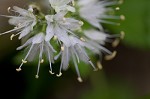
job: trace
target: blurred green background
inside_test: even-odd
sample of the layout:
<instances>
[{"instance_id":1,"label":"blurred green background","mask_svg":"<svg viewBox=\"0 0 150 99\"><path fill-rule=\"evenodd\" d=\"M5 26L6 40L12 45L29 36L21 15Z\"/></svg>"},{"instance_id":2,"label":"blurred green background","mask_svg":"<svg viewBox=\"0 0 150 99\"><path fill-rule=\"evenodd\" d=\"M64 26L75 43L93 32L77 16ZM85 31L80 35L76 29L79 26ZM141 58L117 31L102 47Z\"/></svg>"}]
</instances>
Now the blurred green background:
<instances>
[{"instance_id":1,"label":"blurred green background","mask_svg":"<svg viewBox=\"0 0 150 99\"><path fill-rule=\"evenodd\" d=\"M122 29L126 34L125 38L117 48L108 48L113 50L117 50L118 53L115 59L108 61L103 60L102 62L103 66L103 70L97 72L93 72L90 67L81 65L81 74L83 77L84 83L79 83L76 79L76 72L71 68L64 72L62 77L58 78L48 73L48 65L41 66L40 78L35 80L34 76L36 72L36 67L29 63L23 66L23 70L19 73L14 70L18 67L14 62L14 57L18 52L14 49L21 44L16 38L12 41L9 40L10 35L0 36L0 74L1 78L0 85L0 97L4 97L6 99L10 99L8 98L15 99L150 99L150 0L125 0L124 4L120 6L121 10L117 12L118 15L123 13L126 17L126 20L121 22L121 26L105 25L113 33L119 33ZM7 8L16 5L23 8L27 7L27 0L0 0L0 14L4 14L7 15ZM0 31L3 32L12 28L7 22L7 18L0 17ZM54 69L58 68L59 64L56 64ZM19 58L17 61L20 62Z\"/></svg>"}]
</instances>

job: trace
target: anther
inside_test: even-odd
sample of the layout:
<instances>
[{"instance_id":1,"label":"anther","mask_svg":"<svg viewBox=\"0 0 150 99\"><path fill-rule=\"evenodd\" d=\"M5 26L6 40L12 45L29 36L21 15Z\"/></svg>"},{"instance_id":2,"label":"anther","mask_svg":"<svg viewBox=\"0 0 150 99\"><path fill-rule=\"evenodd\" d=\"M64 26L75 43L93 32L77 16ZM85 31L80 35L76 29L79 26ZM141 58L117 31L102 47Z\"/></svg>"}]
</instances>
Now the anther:
<instances>
[{"instance_id":1,"label":"anther","mask_svg":"<svg viewBox=\"0 0 150 99\"><path fill-rule=\"evenodd\" d=\"M15 36L13 33L10 37L10 40L12 40Z\"/></svg>"},{"instance_id":2,"label":"anther","mask_svg":"<svg viewBox=\"0 0 150 99\"><path fill-rule=\"evenodd\" d=\"M126 32L122 31L120 33L120 38L123 39L124 39L125 35L125 33Z\"/></svg>"},{"instance_id":3,"label":"anther","mask_svg":"<svg viewBox=\"0 0 150 99\"><path fill-rule=\"evenodd\" d=\"M43 58L40 62L40 63L44 63L44 59Z\"/></svg>"},{"instance_id":4,"label":"anther","mask_svg":"<svg viewBox=\"0 0 150 99\"><path fill-rule=\"evenodd\" d=\"M32 14L33 12L33 7L31 6L29 6L28 12L29 10Z\"/></svg>"},{"instance_id":5,"label":"anther","mask_svg":"<svg viewBox=\"0 0 150 99\"><path fill-rule=\"evenodd\" d=\"M81 25L85 24L81 21L77 22Z\"/></svg>"},{"instance_id":6,"label":"anther","mask_svg":"<svg viewBox=\"0 0 150 99\"><path fill-rule=\"evenodd\" d=\"M62 75L61 71L59 74L56 74L57 77L63 76Z\"/></svg>"},{"instance_id":7,"label":"anther","mask_svg":"<svg viewBox=\"0 0 150 99\"><path fill-rule=\"evenodd\" d=\"M37 75L35 75L35 78L38 79L40 77Z\"/></svg>"},{"instance_id":8,"label":"anther","mask_svg":"<svg viewBox=\"0 0 150 99\"><path fill-rule=\"evenodd\" d=\"M114 8L118 11L119 9L120 11L120 7L119 7Z\"/></svg>"},{"instance_id":9,"label":"anther","mask_svg":"<svg viewBox=\"0 0 150 99\"><path fill-rule=\"evenodd\" d=\"M64 46L63 47L62 45L61 50L64 51Z\"/></svg>"},{"instance_id":10,"label":"anther","mask_svg":"<svg viewBox=\"0 0 150 99\"><path fill-rule=\"evenodd\" d=\"M86 40L85 39L81 37L80 40L85 42Z\"/></svg>"},{"instance_id":11,"label":"anther","mask_svg":"<svg viewBox=\"0 0 150 99\"><path fill-rule=\"evenodd\" d=\"M54 73L50 70L49 69L49 73L53 75L54 74L56 73Z\"/></svg>"},{"instance_id":12,"label":"anther","mask_svg":"<svg viewBox=\"0 0 150 99\"><path fill-rule=\"evenodd\" d=\"M124 0L119 0L118 3L119 4L123 4L124 2Z\"/></svg>"},{"instance_id":13,"label":"anther","mask_svg":"<svg viewBox=\"0 0 150 99\"><path fill-rule=\"evenodd\" d=\"M123 20L125 20L125 16L124 15L120 15L120 19Z\"/></svg>"},{"instance_id":14,"label":"anther","mask_svg":"<svg viewBox=\"0 0 150 99\"><path fill-rule=\"evenodd\" d=\"M21 70L20 66L19 68L16 69L17 72L20 72Z\"/></svg>"},{"instance_id":15,"label":"anther","mask_svg":"<svg viewBox=\"0 0 150 99\"><path fill-rule=\"evenodd\" d=\"M80 77L77 78L77 79L80 83L83 82L82 78Z\"/></svg>"},{"instance_id":16,"label":"anther","mask_svg":"<svg viewBox=\"0 0 150 99\"><path fill-rule=\"evenodd\" d=\"M105 56L105 60L111 60L116 56L117 52L115 50L111 55L107 55Z\"/></svg>"},{"instance_id":17,"label":"anther","mask_svg":"<svg viewBox=\"0 0 150 99\"><path fill-rule=\"evenodd\" d=\"M55 34L54 36L54 40L57 40L58 38Z\"/></svg>"},{"instance_id":18,"label":"anther","mask_svg":"<svg viewBox=\"0 0 150 99\"><path fill-rule=\"evenodd\" d=\"M112 47L117 47L119 45L120 41L120 39L116 38L118 39L115 39L112 43Z\"/></svg>"},{"instance_id":19,"label":"anther","mask_svg":"<svg viewBox=\"0 0 150 99\"><path fill-rule=\"evenodd\" d=\"M100 71L103 67L101 63L99 62L101 61L97 61L97 66L99 70L100 68Z\"/></svg>"},{"instance_id":20,"label":"anther","mask_svg":"<svg viewBox=\"0 0 150 99\"><path fill-rule=\"evenodd\" d=\"M7 11L10 12L11 7L8 7Z\"/></svg>"},{"instance_id":21,"label":"anther","mask_svg":"<svg viewBox=\"0 0 150 99\"><path fill-rule=\"evenodd\" d=\"M76 1L72 0L72 6L75 6L75 2Z\"/></svg>"},{"instance_id":22,"label":"anther","mask_svg":"<svg viewBox=\"0 0 150 99\"><path fill-rule=\"evenodd\" d=\"M22 59L22 63L27 63L27 61Z\"/></svg>"}]
</instances>

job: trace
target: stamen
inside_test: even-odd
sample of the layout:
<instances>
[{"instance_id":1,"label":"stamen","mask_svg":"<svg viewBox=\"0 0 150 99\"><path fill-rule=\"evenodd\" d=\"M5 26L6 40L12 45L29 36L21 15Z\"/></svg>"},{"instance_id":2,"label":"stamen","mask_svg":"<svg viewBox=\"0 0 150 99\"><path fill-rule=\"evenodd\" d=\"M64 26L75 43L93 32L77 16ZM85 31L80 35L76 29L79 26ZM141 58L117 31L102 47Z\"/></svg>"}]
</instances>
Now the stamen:
<instances>
[{"instance_id":1,"label":"stamen","mask_svg":"<svg viewBox=\"0 0 150 99\"><path fill-rule=\"evenodd\" d=\"M64 46L63 47L62 45L61 50L64 51Z\"/></svg>"},{"instance_id":2,"label":"stamen","mask_svg":"<svg viewBox=\"0 0 150 99\"><path fill-rule=\"evenodd\" d=\"M72 0L72 6L75 6L75 2L76 1Z\"/></svg>"},{"instance_id":3,"label":"stamen","mask_svg":"<svg viewBox=\"0 0 150 99\"><path fill-rule=\"evenodd\" d=\"M28 11L32 13L33 13L33 7L31 6L30 5Z\"/></svg>"},{"instance_id":4,"label":"stamen","mask_svg":"<svg viewBox=\"0 0 150 99\"><path fill-rule=\"evenodd\" d=\"M119 4L123 4L124 2L124 0L119 0L118 3Z\"/></svg>"},{"instance_id":5,"label":"stamen","mask_svg":"<svg viewBox=\"0 0 150 99\"><path fill-rule=\"evenodd\" d=\"M10 40L12 40L15 36L13 33L10 37Z\"/></svg>"},{"instance_id":6,"label":"stamen","mask_svg":"<svg viewBox=\"0 0 150 99\"><path fill-rule=\"evenodd\" d=\"M79 24L82 25L85 23L81 21L80 22L79 20Z\"/></svg>"},{"instance_id":7,"label":"stamen","mask_svg":"<svg viewBox=\"0 0 150 99\"><path fill-rule=\"evenodd\" d=\"M35 75L35 78L38 79L40 77L37 75Z\"/></svg>"},{"instance_id":8,"label":"stamen","mask_svg":"<svg viewBox=\"0 0 150 99\"><path fill-rule=\"evenodd\" d=\"M120 18L121 20L125 20L125 16L123 15L121 15Z\"/></svg>"},{"instance_id":9,"label":"stamen","mask_svg":"<svg viewBox=\"0 0 150 99\"><path fill-rule=\"evenodd\" d=\"M22 63L27 63L27 61L23 59L22 58Z\"/></svg>"},{"instance_id":10,"label":"stamen","mask_svg":"<svg viewBox=\"0 0 150 99\"><path fill-rule=\"evenodd\" d=\"M119 33L121 34L120 38L123 39L124 39L125 35L125 33L126 32L122 31Z\"/></svg>"},{"instance_id":11,"label":"stamen","mask_svg":"<svg viewBox=\"0 0 150 99\"><path fill-rule=\"evenodd\" d=\"M97 65L98 69L102 70L103 67L100 61L97 61Z\"/></svg>"},{"instance_id":12,"label":"stamen","mask_svg":"<svg viewBox=\"0 0 150 99\"><path fill-rule=\"evenodd\" d=\"M81 37L80 40L84 42L87 41L85 39Z\"/></svg>"},{"instance_id":13,"label":"stamen","mask_svg":"<svg viewBox=\"0 0 150 99\"><path fill-rule=\"evenodd\" d=\"M58 38L55 34L54 36L54 40L57 40Z\"/></svg>"},{"instance_id":14,"label":"stamen","mask_svg":"<svg viewBox=\"0 0 150 99\"><path fill-rule=\"evenodd\" d=\"M120 7L119 7L114 8L118 11L119 9L120 11Z\"/></svg>"},{"instance_id":15,"label":"stamen","mask_svg":"<svg viewBox=\"0 0 150 99\"><path fill-rule=\"evenodd\" d=\"M59 74L56 74L57 77L63 76L62 75L61 71Z\"/></svg>"},{"instance_id":16,"label":"stamen","mask_svg":"<svg viewBox=\"0 0 150 99\"><path fill-rule=\"evenodd\" d=\"M44 63L44 59L43 58L40 62L40 63Z\"/></svg>"},{"instance_id":17,"label":"stamen","mask_svg":"<svg viewBox=\"0 0 150 99\"><path fill-rule=\"evenodd\" d=\"M111 55L107 55L105 56L105 60L111 60L116 56L117 52L115 50Z\"/></svg>"},{"instance_id":18,"label":"stamen","mask_svg":"<svg viewBox=\"0 0 150 99\"><path fill-rule=\"evenodd\" d=\"M95 69L92 71L97 71L98 70L94 65L90 59L89 61L90 65Z\"/></svg>"},{"instance_id":19,"label":"stamen","mask_svg":"<svg viewBox=\"0 0 150 99\"><path fill-rule=\"evenodd\" d=\"M18 72L20 72L22 69L20 67L15 70Z\"/></svg>"},{"instance_id":20,"label":"stamen","mask_svg":"<svg viewBox=\"0 0 150 99\"><path fill-rule=\"evenodd\" d=\"M83 81L81 77L78 77L77 79L81 84Z\"/></svg>"},{"instance_id":21,"label":"stamen","mask_svg":"<svg viewBox=\"0 0 150 99\"><path fill-rule=\"evenodd\" d=\"M112 42L112 47L117 47L119 45L120 41L120 39L117 39Z\"/></svg>"},{"instance_id":22,"label":"stamen","mask_svg":"<svg viewBox=\"0 0 150 99\"><path fill-rule=\"evenodd\" d=\"M54 73L50 70L49 69L49 73L53 75L54 74L56 73Z\"/></svg>"},{"instance_id":23,"label":"stamen","mask_svg":"<svg viewBox=\"0 0 150 99\"><path fill-rule=\"evenodd\" d=\"M9 6L7 10L8 12L9 14L10 12L11 6L10 8Z\"/></svg>"}]
</instances>

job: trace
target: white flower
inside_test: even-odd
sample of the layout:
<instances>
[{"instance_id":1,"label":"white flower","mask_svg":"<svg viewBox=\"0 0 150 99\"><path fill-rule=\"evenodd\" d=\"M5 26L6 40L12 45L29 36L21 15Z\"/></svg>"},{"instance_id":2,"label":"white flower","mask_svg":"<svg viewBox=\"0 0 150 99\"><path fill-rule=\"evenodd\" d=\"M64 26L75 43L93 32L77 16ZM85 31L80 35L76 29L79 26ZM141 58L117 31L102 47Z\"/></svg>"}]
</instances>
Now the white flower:
<instances>
[{"instance_id":1,"label":"white flower","mask_svg":"<svg viewBox=\"0 0 150 99\"><path fill-rule=\"evenodd\" d=\"M87 53L86 52L85 48L86 46L85 42L84 42L77 38L73 36L69 36L70 42L71 42L71 46L69 47L68 47L64 45L61 47L61 51L60 52L55 58L56 60L61 54L61 60L60 71L58 75L56 76L60 77L62 75L61 71L62 69L65 70L67 69L69 65L69 61L72 59L78 76L78 78L77 78L79 82L82 82L82 77L81 79L80 73L78 67L78 63L80 63L80 60L91 65L94 69L94 70L98 70L96 68L90 59Z\"/></svg>"},{"instance_id":2,"label":"white flower","mask_svg":"<svg viewBox=\"0 0 150 99\"><path fill-rule=\"evenodd\" d=\"M112 11L113 9L109 6L115 5L119 2L113 1L109 1L111 2L107 1L91 0L78 0L78 3L80 16L88 22L95 27L100 29L103 30L103 28L101 24L99 23L104 23L115 24L117 24L109 21L104 20L107 19L120 19L120 16L116 16L110 15L107 13L111 10ZM121 16L122 19L125 16Z\"/></svg>"},{"instance_id":3,"label":"white flower","mask_svg":"<svg viewBox=\"0 0 150 99\"><path fill-rule=\"evenodd\" d=\"M37 71L36 78L38 78L39 71L40 67L40 64L44 62L43 56L44 52L47 57L49 61L50 67L50 71L48 71L52 74L54 74L52 71L51 63L54 63L53 57L53 53L56 52L49 42L47 41L45 41L45 37L44 33L40 33L36 35L31 38L30 39L26 41L26 43L16 49L19 50L20 50L24 48L25 47L29 47L28 53L26 55L24 59L22 59L22 62L19 68L15 70L20 71L21 71L21 67L22 67L24 63L27 63L27 60L32 61L37 54L39 58Z\"/></svg>"},{"instance_id":4,"label":"white flower","mask_svg":"<svg viewBox=\"0 0 150 99\"><path fill-rule=\"evenodd\" d=\"M19 14L18 16L12 16L0 15L2 16L10 18L9 20L9 24L16 26L14 29L10 30L0 34L1 35L2 35L12 32L19 32L16 34L12 34L11 39L10 37L11 41L13 37L19 35L20 35L19 38L20 39L27 35L28 34L33 30L33 28L36 24L37 23L35 15L33 13L32 14L33 10L34 9L30 8L27 10L20 8L16 6L14 6L12 11Z\"/></svg>"},{"instance_id":5,"label":"white flower","mask_svg":"<svg viewBox=\"0 0 150 99\"><path fill-rule=\"evenodd\" d=\"M49 0L50 3L53 9L55 9L55 10L57 13L61 11L68 11L75 12L75 8L69 5L69 3L70 3L74 0Z\"/></svg>"},{"instance_id":6,"label":"white flower","mask_svg":"<svg viewBox=\"0 0 150 99\"><path fill-rule=\"evenodd\" d=\"M99 54L101 58L101 54L102 55L101 53L104 53L107 54L105 57L106 60L110 60L115 57L117 52L116 51L112 52L105 48L104 46L106 42L111 43L112 43L112 46L115 47L119 44L120 39L123 39L124 37L124 32L121 32L121 34L111 35L107 34L103 32L101 32L97 30L87 30L85 31L84 32L85 37L86 35L85 41L86 41L85 43L87 48L91 50L94 54Z\"/></svg>"},{"instance_id":7,"label":"white flower","mask_svg":"<svg viewBox=\"0 0 150 99\"><path fill-rule=\"evenodd\" d=\"M56 38L57 36L58 40L63 42L67 47L71 45L68 35L68 33L73 34L71 35L75 35L72 31L76 30L80 28L82 24L82 22L74 19L72 18L66 18L63 16L67 13L58 13L54 15L49 15L45 16L45 17L47 21L46 37L46 40L49 41L50 41L51 38L55 36Z\"/></svg>"}]
</instances>

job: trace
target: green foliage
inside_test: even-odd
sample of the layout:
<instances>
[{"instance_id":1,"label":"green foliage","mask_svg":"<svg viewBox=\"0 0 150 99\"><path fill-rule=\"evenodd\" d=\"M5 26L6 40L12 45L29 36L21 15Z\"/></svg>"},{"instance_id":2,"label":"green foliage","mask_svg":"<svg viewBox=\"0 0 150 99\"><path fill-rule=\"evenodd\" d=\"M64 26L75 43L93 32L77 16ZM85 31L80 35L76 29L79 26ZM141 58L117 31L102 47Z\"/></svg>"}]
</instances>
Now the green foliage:
<instances>
[{"instance_id":1,"label":"green foliage","mask_svg":"<svg viewBox=\"0 0 150 99\"><path fill-rule=\"evenodd\" d=\"M121 26L115 27L117 26L108 26L116 33L117 33L122 30L125 31L126 35L124 41L126 45L128 45L141 48L150 48L150 5L149 7L150 3L150 0L126 0L123 2L125 3L120 6L120 9L121 7L120 11L118 11L117 15L121 14L125 15L126 19L125 21L121 22Z\"/></svg>"}]
</instances>

